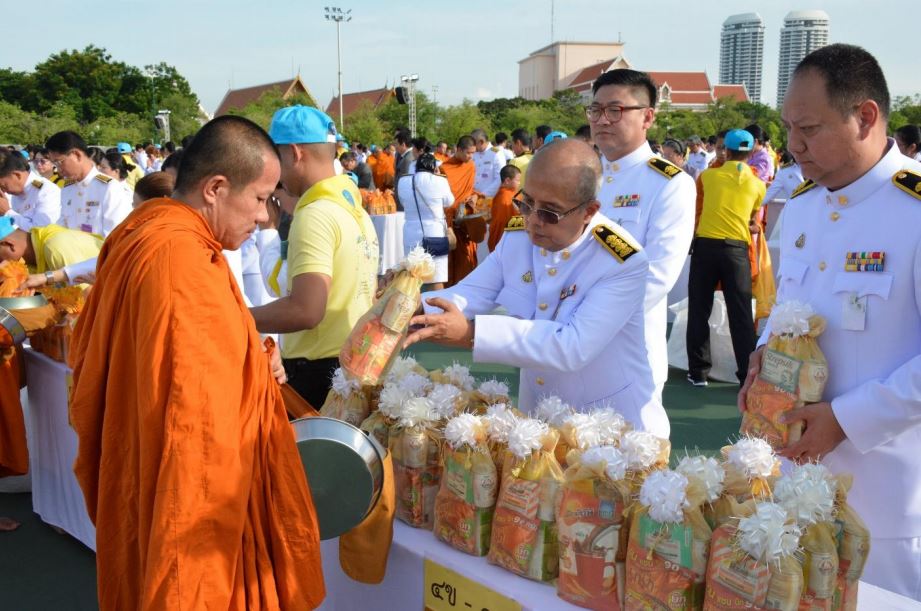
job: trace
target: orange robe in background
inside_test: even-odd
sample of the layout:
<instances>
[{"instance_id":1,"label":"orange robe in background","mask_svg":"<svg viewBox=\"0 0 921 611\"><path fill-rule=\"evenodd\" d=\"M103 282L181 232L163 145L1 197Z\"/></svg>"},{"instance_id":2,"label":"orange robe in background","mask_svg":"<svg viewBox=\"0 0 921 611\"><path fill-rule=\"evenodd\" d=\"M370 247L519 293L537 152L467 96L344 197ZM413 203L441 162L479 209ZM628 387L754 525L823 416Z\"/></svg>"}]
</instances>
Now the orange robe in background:
<instances>
[{"instance_id":1,"label":"orange robe in background","mask_svg":"<svg viewBox=\"0 0 921 611\"><path fill-rule=\"evenodd\" d=\"M477 243L471 240L463 228L453 225L454 220L462 203L475 193L474 188L476 173L476 168L473 160L462 162L453 157L443 163L440 167L447 179L456 202L445 210L447 223L454 228L457 240L457 247L449 253L449 269L447 287L456 284L472 271L477 266ZM473 207L467 206L466 213L473 213Z\"/></svg>"},{"instance_id":2,"label":"orange robe in background","mask_svg":"<svg viewBox=\"0 0 921 611\"><path fill-rule=\"evenodd\" d=\"M518 214L517 208L513 201L515 193L513 189L501 186L491 204L491 218L489 230L488 247L490 252L494 251L504 232L506 226L511 218Z\"/></svg>"},{"instance_id":3,"label":"orange robe in background","mask_svg":"<svg viewBox=\"0 0 921 611\"><path fill-rule=\"evenodd\" d=\"M75 374L69 417L80 442L74 469L97 533L97 580L100 609L230 609L235 610L314 609L325 597L316 515L280 392L256 328L221 250L204 218L190 207L171 199L156 199L139 206L107 239L99 256L97 280L74 332L70 362Z\"/></svg>"},{"instance_id":4,"label":"orange robe in background","mask_svg":"<svg viewBox=\"0 0 921 611\"><path fill-rule=\"evenodd\" d=\"M20 356L16 348L9 346L0 349L0 477L25 474L28 470L29 460L24 416L20 399L21 379Z\"/></svg>"},{"instance_id":5,"label":"orange robe in background","mask_svg":"<svg viewBox=\"0 0 921 611\"><path fill-rule=\"evenodd\" d=\"M394 188L395 160L393 156L381 151L376 151L369 159L369 164L371 168L372 172L373 181L377 189L381 190ZM372 164L370 160L374 160Z\"/></svg>"}]
</instances>

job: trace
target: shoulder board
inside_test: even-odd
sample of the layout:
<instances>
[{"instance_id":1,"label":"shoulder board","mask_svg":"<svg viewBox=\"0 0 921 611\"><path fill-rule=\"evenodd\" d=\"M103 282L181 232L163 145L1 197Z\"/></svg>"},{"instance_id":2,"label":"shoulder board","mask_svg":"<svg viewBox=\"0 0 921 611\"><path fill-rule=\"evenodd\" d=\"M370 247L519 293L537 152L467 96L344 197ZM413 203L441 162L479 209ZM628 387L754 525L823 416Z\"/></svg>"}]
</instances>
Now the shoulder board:
<instances>
[{"instance_id":1,"label":"shoulder board","mask_svg":"<svg viewBox=\"0 0 921 611\"><path fill-rule=\"evenodd\" d=\"M73 179L68 179L64 181L64 187L70 186L76 183L77 181Z\"/></svg>"},{"instance_id":2,"label":"shoulder board","mask_svg":"<svg viewBox=\"0 0 921 611\"><path fill-rule=\"evenodd\" d=\"M791 200L796 197L817 186L817 183L816 183L810 179L807 179L795 188L790 197Z\"/></svg>"},{"instance_id":3,"label":"shoulder board","mask_svg":"<svg viewBox=\"0 0 921 611\"><path fill-rule=\"evenodd\" d=\"M41 180L37 179L32 181L32 186L37 189L41 189L44 184Z\"/></svg>"},{"instance_id":4,"label":"shoulder board","mask_svg":"<svg viewBox=\"0 0 921 611\"><path fill-rule=\"evenodd\" d=\"M633 242L632 238L606 225L601 224L596 226L593 231L593 237L620 262L622 263L642 249Z\"/></svg>"},{"instance_id":5,"label":"shoulder board","mask_svg":"<svg viewBox=\"0 0 921 611\"><path fill-rule=\"evenodd\" d=\"M781 169L785 169L794 166L796 162L792 160L780 165Z\"/></svg>"},{"instance_id":6,"label":"shoulder board","mask_svg":"<svg viewBox=\"0 0 921 611\"><path fill-rule=\"evenodd\" d=\"M653 156L648 161L648 166L655 170L667 178L670 179L679 174L683 171L677 166L661 158Z\"/></svg>"},{"instance_id":7,"label":"shoulder board","mask_svg":"<svg viewBox=\"0 0 921 611\"><path fill-rule=\"evenodd\" d=\"M494 152L497 153L500 151L500 147L498 146L494 146L490 149Z\"/></svg>"},{"instance_id":8,"label":"shoulder board","mask_svg":"<svg viewBox=\"0 0 921 611\"><path fill-rule=\"evenodd\" d=\"M525 224L523 216L519 215L511 217L508 222L504 230L505 231L510 231L525 230Z\"/></svg>"},{"instance_id":9,"label":"shoulder board","mask_svg":"<svg viewBox=\"0 0 921 611\"><path fill-rule=\"evenodd\" d=\"M112 178L103 174L99 173L100 174L96 174L94 178L99 181L103 183L109 183L112 179Z\"/></svg>"},{"instance_id":10,"label":"shoulder board","mask_svg":"<svg viewBox=\"0 0 921 611\"><path fill-rule=\"evenodd\" d=\"M891 177L893 184L900 189L916 198L921 199L921 175L908 170L901 170Z\"/></svg>"}]
</instances>

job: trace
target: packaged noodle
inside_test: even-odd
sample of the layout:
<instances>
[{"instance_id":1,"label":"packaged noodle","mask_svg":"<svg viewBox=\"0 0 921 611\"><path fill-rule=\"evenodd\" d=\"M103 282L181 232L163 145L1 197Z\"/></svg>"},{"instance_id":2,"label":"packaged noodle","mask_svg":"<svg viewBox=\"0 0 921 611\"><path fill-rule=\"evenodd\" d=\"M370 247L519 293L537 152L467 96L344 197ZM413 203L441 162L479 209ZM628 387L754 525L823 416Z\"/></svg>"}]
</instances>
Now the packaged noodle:
<instances>
[{"instance_id":1,"label":"packaged noodle","mask_svg":"<svg viewBox=\"0 0 921 611\"><path fill-rule=\"evenodd\" d=\"M731 446L723 447L721 451L724 460L723 467L725 471L724 490L720 498L713 502L712 517L715 526L723 525L733 517L738 517L738 505L750 499L763 500L771 497L772 484L780 474L780 462L767 442L758 438L743 437Z\"/></svg>"},{"instance_id":2,"label":"packaged noodle","mask_svg":"<svg viewBox=\"0 0 921 611\"><path fill-rule=\"evenodd\" d=\"M778 479L774 489L775 500L784 508L802 530L800 543L803 553L804 584L799 607L800 611L830 611L833 607L838 575L838 558L833 519L835 504L836 482L826 467L816 464L805 464L794 468L791 472Z\"/></svg>"},{"instance_id":3,"label":"packaged noodle","mask_svg":"<svg viewBox=\"0 0 921 611\"><path fill-rule=\"evenodd\" d=\"M404 403L414 397L424 396L432 385L427 378L416 373L407 373L407 374L384 385L379 395L377 410L361 423L360 428L368 434L373 434L383 447L389 447L389 431L399 417Z\"/></svg>"},{"instance_id":4,"label":"packaged noodle","mask_svg":"<svg viewBox=\"0 0 921 611\"><path fill-rule=\"evenodd\" d=\"M496 404L506 404L510 402L508 385L495 379L491 379L482 382L476 390L472 394L470 407L473 412L479 414L484 414L488 406Z\"/></svg>"},{"instance_id":5,"label":"packaged noodle","mask_svg":"<svg viewBox=\"0 0 921 611\"><path fill-rule=\"evenodd\" d=\"M490 453L497 471L498 482L502 482L502 470L507 453L508 441L508 435L517 422L523 417L519 411L507 404L503 403L489 406L484 417L487 427L488 445Z\"/></svg>"},{"instance_id":6,"label":"packaged noodle","mask_svg":"<svg viewBox=\"0 0 921 611\"><path fill-rule=\"evenodd\" d=\"M836 484L835 538L837 542L838 562L838 574L834 608L846 611L856 611L858 584L863 571L870 551L870 533L862 520L848 503L846 497L852 483L852 475L838 475Z\"/></svg>"},{"instance_id":7,"label":"packaged noodle","mask_svg":"<svg viewBox=\"0 0 921 611\"><path fill-rule=\"evenodd\" d=\"M438 416L434 412L431 401L425 397L413 397L403 403L400 408L396 420L389 433L389 447L393 460L396 497L396 517L413 527L431 529L434 521L434 505L440 482L442 470L441 461L441 434L437 427Z\"/></svg>"},{"instance_id":8,"label":"packaged noodle","mask_svg":"<svg viewBox=\"0 0 921 611\"><path fill-rule=\"evenodd\" d=\"M622 530L624 510L630 499L630 489L625 481L627 464L626 459L620 450L612 445L590 447L583 452L571 452L572 461L564 474L564 479L557 517L559 540L559 577L557 583L558 596L581 607L600 610L616 610L621 608L621 583L617 580L616 557L620 539L628 534Z\"/></svg>"},{"instance_id":9,"label":"packaged noodle","mask_svg":"<svg viewBox=\"0 0 921 611\"><path fill-rule=\"evenodd\" d=\"M509 452L503 471L503 479L494 517L492 534L488 558L490 562L522 576L539 581L549 581L556 577L558 570L558 546L555 513L557 498L562 478L562 471L553 453L559 434L544 423L534 419L523 419L517 422L509 434L508 448Z\"/></svg>"},{"instance_id":10,"label":"packaged noodle","mask_svg":"<svg viewBox=\"0 0 921 611\"><path fill-rule=\"evenodd\" d=\"M721 498L724 489L725 469L715 458L697 455L698 456L687 456L681 460L675 470L687 477L697 479L704 487L704 502L701 508L702 514L712 530L717 526L714 509L714 504Z\"/></svg>"},{"instance_id":11,"label":"packaged noodle","mask_svg":"<svg viewBox=\"0 0 921 611\"><path fill-rule=\"evenodd\" d=\"M26 289L20 292L20 287L28 279L29 271L27 266L24 261L20 260L11 260L0 262L0 297L4 298L13 297L30 296L34 294L34 290Z\"/></svg>"},{"instance_id":12,"label":"packaged noodle","mask_svg":"<svg viewBox=\"0 0 921 611\"><path fill-rule=\"evenodd\" d=\"M486 444L486 424L481 417L466 413L452 418L445 425L444 436L448 446L444 452L444 467L440 488L435 501L433 530L436 537L463 552L478 556L485 555L489 547L493 514L497 497L498 485L496 470Z\"/></svg>"},{"instance_id":13,"label":"packaged noodle","mask_svg":"<svg viewBox=\"0 0 921 611\"><path fill-rule=\"evenodd\" d=\"M625 609L659 609L692 610L701 608L705 591L705 579L709 547L712 532L699 509L706 499L705 485L695 477L688 477L678 472L665 469L648 474L640 491L639 502L631 522L626 568Z\"/></svg>"},{"instance_id":14,"label":"packaged noodle","mask_svg":"<svg viewBox=\"0 0 921 611\"><path fill-rule=\"evenodd\" d=\"M750 501L743 507L749 515L740 519L737 526L730 522L715 529L712 539L706 579L705 611L754 609L763 610L794 611L798 608L803 587L803 573L801 564L796 558L801 530L781 506L770 502L754 503Z\"/></svg>"},{"instance_id":15,"label":"packaged noodle","mask_svg":"<svg viewBox=\"0 0 921 611\"><path fill-rule=\"evenodd\" d=\"M743 415L741 433L765 438L774 448L781 448L800 439L803 424L799 422L788 426L780 422L780 417L789 410L811 403L820 401L828 378L827 362L818 345L817 338L824 330L826 324L823 318L814 314L810 306L794 301L775 305L769 319L771 334L763 354L760 373L748 392L746 404L748 408Z\"/></svg>"},{"instance_id":16,"label":"packaged noodle","mask_svg":"<svg viewBox=\"0 0 921 611\"><path fill-rule=\"evenodd\" d=\"M358 380L351 377L340 367L334 371L331 388L323 405L319 411L321 415L345 421L355 426L359 426L368 418L370 411L367 395L363 392Z\"/></svg>"},{"instance_id":17,"label":"packaged noodle","mask_svg":"<svg viewBox=\"0 0 921 611\"><path fill-rule=\"evenodd\" d=\"M360 381L362 386L373 386L379 383L398 354L411 319L417 307L422 284L434 275L434 259L420 247L415 247L399 265L394 279L367 313L358 320L340 352L340 362L343 368Z\"/></svg>"}]
</instances>

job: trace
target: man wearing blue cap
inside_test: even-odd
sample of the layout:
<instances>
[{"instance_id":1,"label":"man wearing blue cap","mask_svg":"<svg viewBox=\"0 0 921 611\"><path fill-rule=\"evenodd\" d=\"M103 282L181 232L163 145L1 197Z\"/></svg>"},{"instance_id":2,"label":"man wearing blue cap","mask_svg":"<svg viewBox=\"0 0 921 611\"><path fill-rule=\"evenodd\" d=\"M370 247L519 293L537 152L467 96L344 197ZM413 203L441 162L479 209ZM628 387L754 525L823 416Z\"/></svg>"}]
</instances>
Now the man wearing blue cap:
<instances>
[{"instance_id":1,"label":"man wearing blue cap","mask_svg":"<svg viewBox=\"0 0 921 611\"><path fill-rule=\"evenodd\" d=\"M260 333L283 333L282 354L289 382L312 406L321 407L329 390L333 371L338 365L338 353L355 323L372 305L376 291L379 260L378 240L371 219L362 207L360 191L349 176L335 174L336 129L334 122L324 113L312 107L292 106L276 111L268 133L279 149L281 160L281 182L288 193L300 199L296 205L288 237L286 266L287 294L274 302L251 310Z\"/></svg>"},{"instance_id":2,"label":"man wearing blue cap","mask_svg":"<svg viewBox=\"0 0 921 611\"><path fill-rule=\"evenodd\" d=\"M687 380L695 386L706 386L711 365L709 319L717 286L721 283L729 320L730 334L737 365L737 375L741 384L747 374L749 356L755 345L755 330L751 303L752 297L751 267L747 249L751 241L750 227L765 195L766 186L751 170L747 163L754 146L754 138L749 132L735 128L725 135L724 144L727 151L727 162L720 167L705 170L699 178L703 191L703 207L693 243L688 290L688 323L686 339L689 371Z\"/></svg>"},{"instance_id":3,"label":"man wearing blue cap","mask_svg":"<svg viewBox=\"0 0 921 611\"><path fill-rule=\"evenodd\" d=\"M0 217L0 261L6 261L23 259L32 273L49 275L55 270L98 257L103 241L99 236L80 231L67 229L57 225L49 225L45 227L35 227L28 231L18 227L10 216Z\"/></svg>"}]
</instances>

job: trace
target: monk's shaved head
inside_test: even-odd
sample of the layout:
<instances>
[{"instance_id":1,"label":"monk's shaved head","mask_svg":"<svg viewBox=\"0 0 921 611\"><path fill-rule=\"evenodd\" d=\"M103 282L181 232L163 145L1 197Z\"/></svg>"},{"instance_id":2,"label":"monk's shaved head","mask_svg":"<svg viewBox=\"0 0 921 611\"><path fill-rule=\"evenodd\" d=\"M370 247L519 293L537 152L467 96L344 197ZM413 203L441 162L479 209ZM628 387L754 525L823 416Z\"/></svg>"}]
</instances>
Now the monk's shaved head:
<instances>
[{"instance_id":1,"label":"monk's shaved head","mask_svg":"<svg viewBox=\"0 0 921 611\"><path fill-rule=\"evenodd\" d=\"M600 186L602 167L599 159L593 148L580 140L574 139L556 140L541 148L534 156L528 167L528 175L553 176L555 181L566 186L568 191L572 193L571 202L586 202L594 199Z\"/></svg>"}]
</instances>

